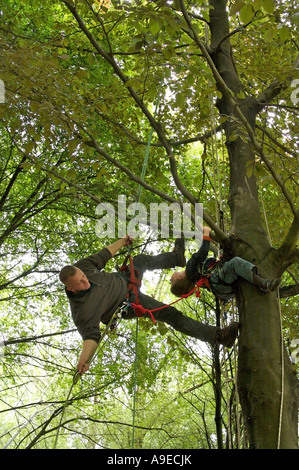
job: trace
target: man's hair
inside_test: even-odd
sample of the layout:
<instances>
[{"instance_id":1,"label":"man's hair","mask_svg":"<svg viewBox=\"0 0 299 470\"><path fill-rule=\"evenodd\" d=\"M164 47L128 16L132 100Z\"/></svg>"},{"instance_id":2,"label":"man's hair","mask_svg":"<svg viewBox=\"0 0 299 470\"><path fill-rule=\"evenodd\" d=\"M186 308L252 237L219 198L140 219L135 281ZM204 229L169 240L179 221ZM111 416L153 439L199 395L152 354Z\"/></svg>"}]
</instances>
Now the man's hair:
<instances>
[{"instance_id":1,"label":"man's hair","mask_svg":"<svg viewBox=\"0 0 299 470\"><path fill-rule=\"evenodd\" d=\"M70 265L65 265L61 270L59 274L59 278L62 283L66 285L68 279L76 274L76 269L74 266Z\"/></svg>"},{"instance_id":2,"label":"man's hair","mask_svg":"<svg viewBox=\"0 0 299 470\"><path fill-rule=\"evenodd\" d=\"M178 297L180 297L183 295L187 294L194 288L194 284L191 280L187 278L182 278L184 279L178 279L174 281L170 289L172 294Z\"/></svg>"}]
</instances>

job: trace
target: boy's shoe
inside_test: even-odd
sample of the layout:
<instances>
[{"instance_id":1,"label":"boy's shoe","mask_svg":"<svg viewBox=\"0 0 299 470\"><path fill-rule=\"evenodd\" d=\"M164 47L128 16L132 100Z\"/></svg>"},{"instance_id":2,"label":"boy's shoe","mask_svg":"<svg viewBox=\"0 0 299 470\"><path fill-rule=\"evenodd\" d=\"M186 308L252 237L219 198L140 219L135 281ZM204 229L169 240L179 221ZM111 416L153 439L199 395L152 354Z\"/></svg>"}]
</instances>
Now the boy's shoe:
<instances>
[{"instance_id":1,"label":"boy's shoe","mask_svg":"<svg viewBox=\"0 0 299 470\"><path fill-rule=\"evenodd\" d=\"M270 293L275 291L279 286L281 282L281 278L271 279L266 279L262 278L256 274L253 274L253 282L262 292L266 293Z\"/></svg>"}]
</instances>

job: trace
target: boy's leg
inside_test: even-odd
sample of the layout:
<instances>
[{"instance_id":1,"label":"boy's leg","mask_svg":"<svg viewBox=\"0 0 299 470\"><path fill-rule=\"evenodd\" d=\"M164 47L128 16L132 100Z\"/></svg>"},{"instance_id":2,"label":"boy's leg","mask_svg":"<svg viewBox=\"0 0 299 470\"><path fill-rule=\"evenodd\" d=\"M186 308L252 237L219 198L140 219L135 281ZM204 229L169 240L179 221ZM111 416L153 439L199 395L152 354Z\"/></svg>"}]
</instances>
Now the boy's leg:
<instances>
[{"instance_id":1,"label":"boy's leg","mask_svg":"<svg viewBox=\"0 0 299 470\"><path fill-rule=\"evenodd\" d=\"M239 278L237 277L241 277L252 283L253 283L253 268L255 268L255 265L239 257L234 257L229 261L225 262L223 266L219 272L219 276L226 284L231 284Z\"/></svg>"},{"instance_id":2,"label":"boy's leg","mask_svg":"<svg viewBox=\"0 0 299 470\"><path fill-rule=\"evenodd\" d=\"M231 284L239 278L237 277L241 277L252 283L258 287L263 291L269 293L275 291L281 282L281 278L273 279L265 279L258 276L257 271L258 273L257 267L253 264L243 259L238 257L233 257L230 261L226 262L219 272L219 277L226 283Z\"/></svg>"}]
</instances>

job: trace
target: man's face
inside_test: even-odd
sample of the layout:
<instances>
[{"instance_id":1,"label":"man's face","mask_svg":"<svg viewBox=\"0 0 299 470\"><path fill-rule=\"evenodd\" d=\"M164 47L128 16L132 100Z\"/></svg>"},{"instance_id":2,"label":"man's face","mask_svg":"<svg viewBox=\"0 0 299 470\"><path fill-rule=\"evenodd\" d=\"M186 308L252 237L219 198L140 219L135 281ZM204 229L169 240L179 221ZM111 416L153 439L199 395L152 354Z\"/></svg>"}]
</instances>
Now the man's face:
<instances>
[{"instance_id":1,"label":"man's face","mask_svg":"<svg viewBox=\"0 0 299 470\"><path fill-rule=\"evenodd\" d=\"M89 289L90 285L90 283L87 278L85 274L78 268L76 268L76 273L71 277L67 280L66 289L74 293L77 293L81 291Z\"/></svg>"}]
</instances>

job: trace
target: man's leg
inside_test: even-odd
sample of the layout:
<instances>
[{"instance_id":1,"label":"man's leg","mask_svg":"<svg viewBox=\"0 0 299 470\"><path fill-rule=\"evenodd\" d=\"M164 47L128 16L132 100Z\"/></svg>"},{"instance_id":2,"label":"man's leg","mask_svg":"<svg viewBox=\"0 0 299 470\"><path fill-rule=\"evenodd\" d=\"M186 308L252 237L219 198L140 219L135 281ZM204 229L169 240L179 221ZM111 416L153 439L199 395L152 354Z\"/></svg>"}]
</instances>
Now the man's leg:
<instances>
[{"instance_id":1,"label":"man's leg","mask_svg":"<svg viewBox=\"0 0 299 470\"><path fill-rule=\"evenodd\" d=\"M175 329L189 336L195 337L200 340L211 344L215 344L216 339L217 327L208 325L188 317L172 306L166 306L161 302L160 302L155 299L140 292L139 297L140 304L146 309L151 310L161 307L166 307L153 313L155 320L158 321L164 322L170 325ZM132 318L136 317L134 310L131 308L122 316L125 318ZM150 315L146 313L143 317L151 319Z\"/></svg>"},{"instance_id":2,"label":"man's leg","mask_svg":"<svg viewBox=\"0 0 299 470\"><path fill-rule=\"evenodd\" d=\"M231 348L238 334L239 323L235 322L231 323L228 327L222 329L217 327L206 324L193 319L183 314L174 307L166 305L147 295L140 293L139 295L140 303L145 309L152 310L162 307L164 308L152 313L156 321L160 321L168 324L178 331L182 332L182 333L208 343L214 346L216 342L226 347ZM124 319L136 318L136 314L131 306L123 315ZM150 313L145 313L143 316L152 320Z\"/></svg>"},{"instance_id":3,"label":"man's leg","mask_svg":"<svg viewBox=\"0 0 299 470\"><path fill-rule=\"evenodd\" d=\"M140 274L141 279L145 271L149 270L164 269L173 268L179 266L183 267L186 263L186 260L184 256L184 250L185 248L183 239L177 239L175 243L175 247L172 252L168 252L153 256L144 254L136 255L133 259L134 268L137 269Z\"/></svg>"}]
</instances>

